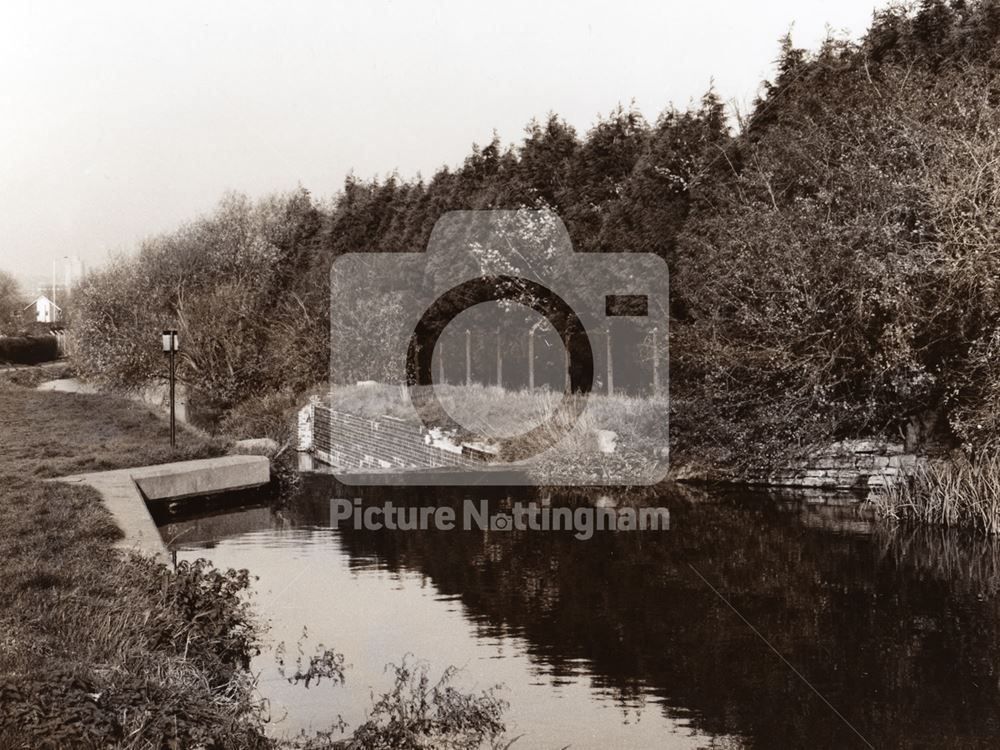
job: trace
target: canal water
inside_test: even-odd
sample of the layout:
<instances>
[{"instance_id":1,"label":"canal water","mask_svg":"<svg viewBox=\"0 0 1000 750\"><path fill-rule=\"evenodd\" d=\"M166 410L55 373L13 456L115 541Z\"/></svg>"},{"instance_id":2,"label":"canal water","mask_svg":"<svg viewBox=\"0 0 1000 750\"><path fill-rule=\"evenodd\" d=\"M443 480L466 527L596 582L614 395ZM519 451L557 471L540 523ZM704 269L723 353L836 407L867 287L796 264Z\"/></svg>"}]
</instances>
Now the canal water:
<instances>
[{"instance_id":1,"label":"canal water","mask_svg":"<svg viewBox=\"0 0 1000 750\"><path fill-rule=\"evenodd\" d=\"M494 508L543 496L538 490L343 488L330 476L308 475L299 494L281 507L265 503L161 519L161 532L180 559L208 558L218 567L248 568L256 577L255 608L269 623L268 646L253 664L271 708L274 735L326 728L338 715L356 728L375 697L391 685L388 663L424 663L433 676L454 665L463 688L484 689L499 683L510 706L506 723L515 748L971 748L1000 746L1000 549L996 542L932 529L888 529L872 521L854 504L696 490L664 491L637 501L670 508L670 531L600 532L585 542L568 533L528 531L360 531L331 528L330 499L339 497L417 505L458 505L466 498L487 499ZM289 656L331 647L346 656L346 685L291 686L280 675L273 648L283 642ZM554 505L580 506L599 499L594 496L543 494ZM621 494L599 500L621 504Z\"/></svg>"}]
</instances>

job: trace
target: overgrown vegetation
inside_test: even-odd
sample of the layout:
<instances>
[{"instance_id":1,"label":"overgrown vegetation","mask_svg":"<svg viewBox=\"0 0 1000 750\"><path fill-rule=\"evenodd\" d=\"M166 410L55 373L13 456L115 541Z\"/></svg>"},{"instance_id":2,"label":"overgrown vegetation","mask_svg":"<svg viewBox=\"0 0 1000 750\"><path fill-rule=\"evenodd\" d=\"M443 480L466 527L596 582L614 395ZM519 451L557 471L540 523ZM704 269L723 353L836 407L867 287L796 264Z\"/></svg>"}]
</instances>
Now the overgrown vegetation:
<instances>
[{"instance_id":1,"label":"overgrown vegetation","mask_svg":"<svg viewBox=\"0 0 1000 750\"><path fill-rule=\"evenodd\" d=\"M420 750L427 747L450 748L457 750L476 750L488 744L498 748L497 742L506 729L503 719L508 704L498 696L499 686L477 693L466 693L454 687L453 682L458 670L454 667L447 669L436 682L431 680L426 666L405 659L400 665L390 665L394 675L393 686L375 702L368 718L353 735L352 741L365 750Z\"/></svg>"},{"instance_id":2,"label":"overgrown vegetation","mask_svg":"<svg viewBox=\"0 0 1000 750\"><path fill-rule=\"evenodd\" d=\"M25 305L18 282L11 273L0 268L0 334L8 334L18 330L22 319L22 310Z\"/></svg>"},{"instance_id":3,"label":"overgrown vegetation","mask_svg":"<svg viewBox=\"0 0 1000 750\"><path fill-rule=\"evenodd\" d=\"M813 55L785 44L776 81L766 91L741 136L692 193L692 212L680 238L675 287L685 300L685 319L677 329L673 373L682 390L693 385L712 398L694 398L692 415L678 414L681 428L719 435L754 456L796 439L836 434L896 433L910 421L934 422L944 438L976 447L995 438L997 385L990 364L998 333L996 220L998 131L996 55L1000 8L995 2L951 3L929 0L911 12L895 8L880 13L861 44L832 39Z\"/></svg>"},{"instance_id":4,"label":"overgrown vegetation","mask_svg":"<svg viewBox=\"0 0 1000 750\"><path fill-rule=\"evenodd\" d=\"M904 481L896 483L880 491L872 500L875 509L882 517L896 521L913 522L950 527L965 527L991 534L1000 533L1000 454L990 453L973 458L946 462L940 461L918 468Z\"/></svg>"},{"instance_id":5,"label":"overgrown vegetation","mask_svg":"<svg viewBox=\"0 0 1000 750\"><path fill-rule=\"evenodd\" d=\"M135 258L123 258L88 279L75 299L85 374L131 388L159 376L161 361L151 331L175 321L185 343L181 373L220 414L242 413L277 393L293 397L325 379L329 360L328 270L334 258L349 251L399 252L423 249L435 220L450 209L550 207L565 221L578 252L653 251L666 259L672 272L671 377L673 454L768 463L790 445L846 435L912 433L978 449L1000 436L1000 372L995 363L1000 331L997 187L1000 182L1000 81L997 77L1000 5L996 0L924 0L918 5L880 10L864 39L853 41L832 37L813 53L783 41L776 75L732 134L721 101L712 91L686 112L670 108L650 124L634 108L615 108L582 136L555 115L530 123L520 144L507 147L496 140L475 149L458 169L442 168L428 180L349 179L330 206L317 205L304 190L256 203L229 195L214 213L168 235L148 239Z\"/></svg>"},{"instance_id":6,"label":"overgrown vegetation","mask_svg":"<svg viewBox=\"0 0 1000 750\"><path fill-rule=\"evenodd\" d=\"M0 652L0 743L5 747L43 748L78 747L263 747L260 721L251 694L252 683L245 668L256 638L239 595L248 583L246 573L215 571L203 565L180 565L175 573L140 557L121 559L109 543L120 534L91 489L5 479L0 501L5 519L0 544L5 559L0 575L4 647Z\"/></svg>"}]
</instances>

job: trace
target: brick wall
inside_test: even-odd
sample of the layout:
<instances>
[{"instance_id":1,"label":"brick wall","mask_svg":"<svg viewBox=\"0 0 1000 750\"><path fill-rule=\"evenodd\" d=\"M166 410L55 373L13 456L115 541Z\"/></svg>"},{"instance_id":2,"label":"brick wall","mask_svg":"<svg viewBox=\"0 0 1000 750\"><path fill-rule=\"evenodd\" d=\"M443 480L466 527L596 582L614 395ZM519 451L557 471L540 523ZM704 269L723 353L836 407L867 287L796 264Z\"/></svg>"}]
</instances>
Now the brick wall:
<instances>
[{"instance_id":1,"label":"brick wall","mask_svg":"<svg viewBox=\"0 0 1000 750\"><path fill-rule=\"evenodd\" d=\"M311 450L316 458L341 470L360 470L425 469L455 467L475 468L484 466L484 460L447 450L430 444L426 428L410 424L398 419L386 416L370 419L335 411L321 404L313 403L303 409L299 416L299 450Z\"/></svg>"}]
</instances>

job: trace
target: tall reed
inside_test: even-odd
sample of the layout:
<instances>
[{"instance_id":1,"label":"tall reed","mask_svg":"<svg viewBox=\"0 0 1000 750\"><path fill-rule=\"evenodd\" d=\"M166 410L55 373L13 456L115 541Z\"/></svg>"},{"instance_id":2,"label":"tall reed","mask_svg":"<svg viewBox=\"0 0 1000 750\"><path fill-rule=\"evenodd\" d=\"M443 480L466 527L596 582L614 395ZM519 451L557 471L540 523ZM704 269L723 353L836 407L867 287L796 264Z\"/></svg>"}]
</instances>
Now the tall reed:
<instances>
[{"instance_id":1,"label":"tall reed","mask_svg":"<svg viewBox=\"0 0 1000 750\"><path fill-rule=\"evenodd\" d=\"M878 515L887 519L957 527L973 528L992 534L1000 533L1000 453L992 453L974 458L933 462L916 468L905 480L889 485L871 500Z\"/></svg>"}]
</instances>

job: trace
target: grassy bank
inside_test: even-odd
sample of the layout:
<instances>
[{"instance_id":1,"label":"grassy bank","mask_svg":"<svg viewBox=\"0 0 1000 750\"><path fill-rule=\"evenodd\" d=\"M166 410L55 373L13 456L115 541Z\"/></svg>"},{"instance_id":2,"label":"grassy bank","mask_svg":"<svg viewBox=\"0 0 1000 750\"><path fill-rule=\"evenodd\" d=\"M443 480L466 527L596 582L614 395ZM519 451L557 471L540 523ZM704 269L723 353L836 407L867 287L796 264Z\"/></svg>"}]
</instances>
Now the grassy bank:
<instances>
[{"instance_id":1,"label":"grassy bank","mask_svg":"<svg viewBox=\"0 0 1000 750\"><path fill-rule=\"evenodd\" d=\"M199 566L181 566L176 573L140 557L123 558L108 546L119 534L92 489L5 479L0 498L0 632L0 748L127 747L264 747L246 665L254 647L255 633L240 595L249 583L245 573L223 573Z\"/></svg>"},{"instance_id":2,"label":"grassy bank","mask_svg":"<svg viewBox=\"0 0 1000 750\"><path fill-rule=\"evenodd\" d=\"M169 450L165 422L138 404L111 396L43 392L0 382L0 635L0 750L48 748L169 748L318 750L348 746L337 732L278 743L264 733L268 715L248 666L258 648L260 631L249 601L250 576L247 571L217 571L204 561L180 564L175 572L140 556L125 557L110 544L122 535L93 489L42 479L73 472L110 469L219 454L224 445L181 431L178 450ZM469 696L450 687L451 671L435 684L423 669L404 664L397 668L394 687L374 702L367 722L356 728L352 749L446 747L472 749L500 738L505 704L491 691ZM343 682L342 658L326 650L288 679L307 684L321 676Z\"/></svg>"},{"instance_id":3,"label":"grassy bank","mask_svg":"<svg viewBox=\"0 0 1000 750\"><path fill-rule=\"evenodd\" d=\"M72 472L118 468L221 453L221 445L182 432L178 451L169 450L164 422L141 406L109 396L41 392L5 383L0 386L0 411L5 426L0 434L0 646L0 748L69 747L256 747L262 736L245 668L256 638L241 592L249 585L246 573L221 573L203 565L181 566L176 573L139 557L124 558L109 545L121 534L93 489L40 480Z\"/></svg>"},{"instance_id":4,"label":"grassy bank","mask_svg":"<svg viewBox=\"0 0 1000 750\"><path fill-rule=\"evenodd\" d=\"M0 435L0 473L14 473L20 476L51 477L86 471L98 471L222 455L226 446L220 441L207 440L184 430L178 431L178 447L172 450L169 445L169 427L165 421L147 408L123 399L101 394L75 394L39 391L3 383L0 387L0 412L3 416L4 429Z\"/></svg>"}]
</instances>

